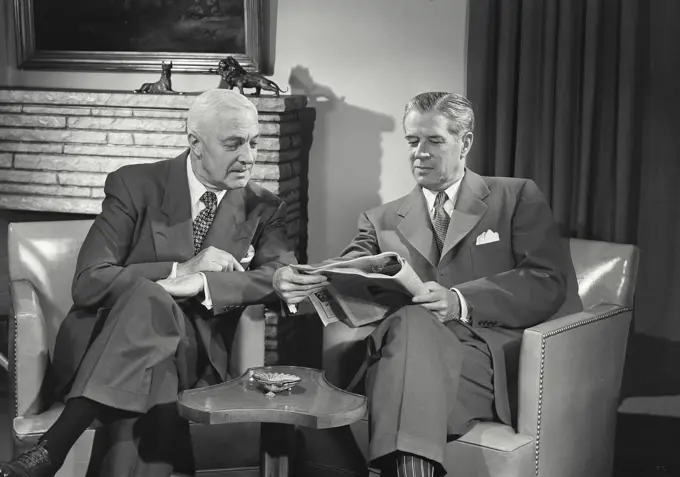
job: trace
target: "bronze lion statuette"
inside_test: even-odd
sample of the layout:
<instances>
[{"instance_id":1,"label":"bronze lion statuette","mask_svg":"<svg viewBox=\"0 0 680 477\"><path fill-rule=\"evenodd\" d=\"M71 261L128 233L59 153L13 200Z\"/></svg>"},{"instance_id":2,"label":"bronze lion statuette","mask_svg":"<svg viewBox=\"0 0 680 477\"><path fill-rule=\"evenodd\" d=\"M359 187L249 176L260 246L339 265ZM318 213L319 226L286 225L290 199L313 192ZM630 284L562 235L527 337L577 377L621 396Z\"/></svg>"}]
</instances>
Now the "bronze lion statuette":
<instances>
[{"instance_id":1,"label":"bronze lion statuette","mask_svg":"<svg viewBox=\"0 0 680 477\"><path fill-rule=\"evenodd\" d=\"M254 96L259 96L262 90L273 92L277 98L280 93L287 93L288 89L283 90L274 82L259 74L253 73L248 73L233 57L229 56L219 62L217 69L210 69L209 71L220 75L231 91L234 87L238 87L240 93L245 95L244 88L251 88L255 89Z\"/></svg>"}]
</instances>

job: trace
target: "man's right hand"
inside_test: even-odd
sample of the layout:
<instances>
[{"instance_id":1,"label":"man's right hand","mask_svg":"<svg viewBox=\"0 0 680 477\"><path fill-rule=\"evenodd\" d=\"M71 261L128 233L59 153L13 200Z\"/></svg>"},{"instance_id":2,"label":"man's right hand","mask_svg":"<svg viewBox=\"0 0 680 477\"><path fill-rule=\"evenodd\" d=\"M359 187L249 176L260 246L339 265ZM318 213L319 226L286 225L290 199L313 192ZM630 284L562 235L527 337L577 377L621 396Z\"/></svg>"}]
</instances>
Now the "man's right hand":
<instances>
[{"instance_id":1,"label":"man's right hand","mask_svg":"<svg viewBox=\"0 0 680 477\"><path fill-rule=\"evenodd\" d=\"M327 286L327 278L322 275L305 275L300 273L288 266L278 269L275 273L273 279L273 286L278 296L284 301L289 304L296 304L302 301L313 293L321 290Z\"/></svg>"},{"instance_id":2,"label":"man's right hand","mask_svg":"<svg viewBox=\"0 0 680 477\"><path fill-rule=\"evenodd\" d=\"M228 252L210 246L200 252L195 256L187 261L182 263L178 263L177 268L177 277L188 275L201 272L219 272L244 271L244 269L238 261Z\"/></svg>"}]
</instances>

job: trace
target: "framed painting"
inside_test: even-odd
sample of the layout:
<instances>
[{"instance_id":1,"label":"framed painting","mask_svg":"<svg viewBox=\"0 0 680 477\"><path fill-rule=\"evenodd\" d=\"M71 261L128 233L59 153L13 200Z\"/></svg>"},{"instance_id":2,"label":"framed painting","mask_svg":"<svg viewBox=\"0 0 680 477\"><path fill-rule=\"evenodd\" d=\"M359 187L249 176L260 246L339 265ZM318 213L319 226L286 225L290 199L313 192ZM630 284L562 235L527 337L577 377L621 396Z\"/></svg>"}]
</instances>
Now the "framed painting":
<instances>
[{"instance_id":1,"label":"framed painting","mask_svg":"<svg viewBox=\"0 0 680 477\"><path fill-rule=\"evenodd\" d=\"M158 71L161 61L173 61L173 72L206 73L226 56L233 56L248 71L260 70L261 44L261 0L14 0L18 67L24 69L137 71Z\"/></svg>"}]
</instances>

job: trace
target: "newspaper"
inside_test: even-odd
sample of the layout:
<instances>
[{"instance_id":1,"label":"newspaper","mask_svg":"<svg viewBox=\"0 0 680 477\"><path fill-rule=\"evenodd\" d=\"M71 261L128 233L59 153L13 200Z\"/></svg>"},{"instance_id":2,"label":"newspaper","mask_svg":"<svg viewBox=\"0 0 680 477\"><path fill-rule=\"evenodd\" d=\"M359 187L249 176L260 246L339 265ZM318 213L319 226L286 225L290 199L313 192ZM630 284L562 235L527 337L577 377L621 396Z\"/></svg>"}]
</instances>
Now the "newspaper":
<instances>
[{"instance_id":1,"label":"newspaper","mask_svg":"<svg viewBox=\"0 0 680 477\"><path fill-rule=\"evenodd\" d=\"M291 267L303 274L320 274L328 277L328 287L311 295L309 298L324 325L340 321L351 327L355 328L379 321L397 309L409 303L412 296L427 292L427 288L406 260L394 252L386 252L381 254L350 259L339 259L316 266L310 265L292 265Z\"/></svg>"}]
</instances>

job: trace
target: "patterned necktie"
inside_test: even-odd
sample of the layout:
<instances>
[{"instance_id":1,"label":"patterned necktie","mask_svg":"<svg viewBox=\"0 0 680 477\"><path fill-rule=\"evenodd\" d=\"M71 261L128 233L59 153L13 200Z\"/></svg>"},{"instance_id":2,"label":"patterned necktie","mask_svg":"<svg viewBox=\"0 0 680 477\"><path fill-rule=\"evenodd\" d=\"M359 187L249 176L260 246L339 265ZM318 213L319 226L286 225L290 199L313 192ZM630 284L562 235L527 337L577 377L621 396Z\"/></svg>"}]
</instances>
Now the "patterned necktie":
<instances>
[{"instance_id":1,"label":"patterned necktie","mask_svg":"<svg viewBox=\"0 0 680 477\"><path fill-rule=\"evenodd\" d=\"M196 217L193 222L193 230L194 254L198 254L201 249L204 239L214 219L217 203L217 197L214 192L206 191L201 197L200 199L206 206Z\"/></svg>"},{"instance_id":2,"label":"patterned necktie","mask_svg":"<svg viewBox=\"0 0 680 477\"><path fill-rule=\"evenodd\" d=\"M441 253L446 236L450 220L449 216L444 209L444 205L448 198L448 197L444 191L441 191L437 194L434 206L434 213L432 221L435 232L435 238L438 250Z\"/></svg>"}]
</instances>

